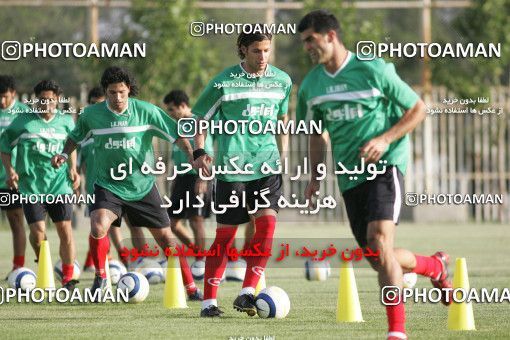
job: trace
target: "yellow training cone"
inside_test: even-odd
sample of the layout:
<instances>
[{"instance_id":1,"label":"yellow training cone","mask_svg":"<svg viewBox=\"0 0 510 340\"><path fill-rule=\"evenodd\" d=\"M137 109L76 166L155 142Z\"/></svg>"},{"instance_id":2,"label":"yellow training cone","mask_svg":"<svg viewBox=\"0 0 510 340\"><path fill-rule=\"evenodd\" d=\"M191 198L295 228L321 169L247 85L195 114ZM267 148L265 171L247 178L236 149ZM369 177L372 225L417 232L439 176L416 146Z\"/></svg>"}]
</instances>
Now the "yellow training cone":
<instances>
[{"instance_id":1,"label":"yellow training cone","mask_svg":"<svg viewBox=\"0 0 510 340\"><path fill-rule=\"evenodd\" d=\"M50 252L49 244L47 240L43 240L41 243L38 260L38 266L36 282L36 287L44 289L47 288L55 288L55 283L53 269Z\"/></svg>"},{"instance_id":2,"label":"yellow training cone","mask_svg":"<svg viewBox=\"0 0 510 340\"><path fill-rule=\"evenodd\" d=\"M351 262L342 262L340 270L339 288L337 310L337 322L363 322L359 299L355 279L353 268Z\"/></svg>"},{"instance_id":3,"label":"yellow training cone","mask_svg":"<svg viewBox=\"0 0 510 340\"><path fill-rule=\"evenodd\" d=\"M257 284L255 291L255 296L257 296L260 292L262 290L266 288L266 286L265 273L263 272Z\"/></svg>"},{"instance_id":4,"label":"yellow training cone","mask_svg":"<svg viewBox=\"0 0 510 340\"><path fill-rule=\"evenodd\" d=\"M456 303L455 299L450 306L448 312L448 330L476 330L472 305L470 302L462 302ZM465 258L456 258L456 266L453 281L453 289L463 289L464 294L461 292L457 292L457 300L463 299L462 295L467 298L470 288L467 267Z\"/></svg>"},{"instance_id":5,"label":"yellow training cone","mask_svg":"<svg viewBox=\"0 0 510 340\"><path fill-rule=\"evenodd\" d=\"M169 309L180 308L187 308L185 292L182 278L181 269L178 260L177 256L169 255L167 263L167 270L164 291L164 306ZM171 254L175 254L176 251L175 248L171 248Z\"/></svg>"}]
</instances>

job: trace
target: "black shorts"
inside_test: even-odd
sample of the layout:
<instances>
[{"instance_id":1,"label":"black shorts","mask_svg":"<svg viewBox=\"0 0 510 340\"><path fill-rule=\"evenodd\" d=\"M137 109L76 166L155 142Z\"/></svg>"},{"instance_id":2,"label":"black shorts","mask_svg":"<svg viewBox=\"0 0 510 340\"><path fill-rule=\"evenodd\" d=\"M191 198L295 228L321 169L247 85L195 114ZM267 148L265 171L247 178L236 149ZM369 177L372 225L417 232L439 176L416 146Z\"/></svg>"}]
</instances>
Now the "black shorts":
<instances>
[{"instance_id":1,"label":"black shorts","mask_svg":"<svg viewBox=\"0 0 510 340\"><path fill-rule=\"evenodd\" d=\"M19 195L19 191L14 189L7 189L3 188L1 189L0 190L0 209L6 211L6 210L10 210L22 208L22 205L19 200L14 200L12 196L14 194L15 194Z\"/></svg>"},{"instance_id":2,"label":"black shorts","mask_svg":"<svg viewBox=\"0 0 510 340\"><path fill-rule=\"evenodd\" d=\"M390 220L397 224L399 220L403 194L403 176L396 166L388 166L385 173L379 175L371 181L367 181L355 187L344 192L343 197L346 207L347 213L352 231L359 245L364 248L367 244L367 233L368 223L380 220Z\"/></svg>"},{"instance_id":3,"label":"black shorts","mask_svg":"<svg viewBox=\"0 0 510 340\"><path fill-rule=\"evenodd\" d=\"M210 217L210 208L212 192L212 183L208 181L208 187L206 192L201 197L204 203L204 206L200 208L195 208L191 205L197 205L199 202L195 193L195 185L198 175L192 174L183 175L177 176L173 183L172 193L170 199L172 203L172 207L167 209L170 218L181 219L185 218L188 219L195 216L200 216L206 218ZM181 203L183 207L182 211L175 213L173 212L180 210ZM189 202L189 206L185 205L187 200ZM189 194L189 198L185 197Z\"/></svg>"},{"instance_id":4,"label":"black shorts","mask_svg":"<svg viewBox=\"0 0 510 340\"><path fill-rule=\"evenodd\" d=\"M70 203L27 203L23 205L23 210L27 223L30 224L41 221L45 221L47 212L51 219L55 223L65 221L69 221L72 219L73 205Z\"/></svg>"},{"instance_id":5,"label":"black shorts","mask_svg":"<svg viewBox=\"0 0 510 340\"><path fill-rule=\"evenodd\" d=\"M225 213L215 215L218 224L237 225L246 223L250 221L248 211L255 208L255 200L257 199L260 205L266 202L261 198L260 194L262 190L268 193L264 195L269 203L269 207L262 207L258 209L272 209L279 212L278 200L282 194L282 179L281 175L272 175L260 179L244 182L228 182L217 180L214 206L216 210L222 209L221 205L226 204L230 204L230 196L237 196L239 199L239 207L227 208ZM242 208L243 196L242 192L245 192L246 202L246 206Z\"/></svg>"},{"instance_id":6,"label":"black shorts","mask_svg":"<svg viewBox=\"0 0 510 340\"><path fill-rule=\"evenodd\" d=\"M136 201L125 201L110 191L95 184L94 187L95 203L90 205L90 212L99 209L107 209L113 212L120 218L125 214L132 226L154 228L164 228L170 226L170 221L166 210L161 206L163 203L156 185L154 185L147 195L140 200Z\"/></svg>"}]
</instances>

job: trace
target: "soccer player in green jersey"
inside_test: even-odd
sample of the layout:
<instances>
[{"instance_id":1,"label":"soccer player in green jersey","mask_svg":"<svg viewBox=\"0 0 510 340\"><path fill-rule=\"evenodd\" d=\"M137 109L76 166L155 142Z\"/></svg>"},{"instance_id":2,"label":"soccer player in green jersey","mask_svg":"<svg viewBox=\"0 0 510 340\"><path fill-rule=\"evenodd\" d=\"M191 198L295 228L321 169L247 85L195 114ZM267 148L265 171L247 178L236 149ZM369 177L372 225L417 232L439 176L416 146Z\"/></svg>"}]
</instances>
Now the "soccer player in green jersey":
<instances>
[{"instance_id":1,"label":"soccer player in green jersey","mask_svg":"<svg viewBox=\"0 0 510 340\"><path fill-rule=\"evenodd\" d=\"M22 202L25 217L30 227L29 240L38 258L41 241L46 238L46 212L55 224L60 240L60 255L62 262L62 284L65 288L73 290L77 281L72 279L73 275L75 252L71 221L73 207L71 203L57 197L70 194L79 187L80 178L76 170L76 156L74 152L69 159L69 163L57 170L51 167L50 160L53 154L61 151L65 140L74 127L74 121L70 115L63 115L57 108L58 97L62 92L58 84L50 80L43 80L35 86L34 91L37 98L37 107L29 113L23 113L16 117L3 133L0 139L0 149L2 153L2 161L7 173L7 182L10 188L18 188L21 194L26 195L30 200ZM11 165L11 154L15 146L17 151L15 168ZM36 197L35 201L29 197Z\"/></svg>"},{"instance_id":2,"label":"soccer player in green jersey","mask_svg":"<svg viewBox=\"0 0 510 340\"><path fill-rule=\"evenodd\" d=\"M15 189L9 188L6 183L6 173L3 165L0 169L0 194L2 198L0 201L0 207L6 214L11 230L13 237L13 263L12 270L19 268L24 266L25 259L26 237L24 226L22 206L20 202L12 199L12 195L20 193ZM26 113L30 108L16 100L16 87L15 80L12 76L6 75L0 75L0 136L5 130L18 115ZM3 199L8 199L6 203Z\"/></svg>"},{"instance_id":3,"label":"soccer player in green jersey","mask_svg":"<svg viewBox=\"0 0 510 340\"><path fill-rule=\"evenodd\" d=\"M278 209L278 201L282 192L282 182L281 175L264 174L261 170L263 162L275 169L280 161L279 145L282 152L286 150L287 136L282 134L278 140L271 134L258 134L247 131L243 134L240 128L234 134L216 134L217 148L216 165L232 170L231 159L242 169L252 169L251 174L218 174L214 206L230 205L231 196L237 196L239 204L235 207L222 208L223 213L216 215L217 223L216 237L210 249L220 249L219 256L207 257L204 284L204 299L201 313L201 317L217 317L223 313L217 306L217 292L227 261L227 252L233 241L239 225L250 221L250 213L255 219L255 233L250 245L252 251L257 244L263 253L270 253ZM243 32L239 36L237 42L238 54L241 59L239 64L229 67L213 78L204 90L191 111L202 120L211 121L214 116L220 123L233 122L237 123L258 121L264 127L270 123L277 124L278 119L287 122L288 103L292 85L290 77L284 72L268 63L271 47L272 35L259 33L247 34ZM256 314L254 295L256 286L265 269L268 260L268 256L254 256L247 259L247 267L242 290L234 302L234 308L251 316ZM207 132L199 129L195 137L195 166L209 176L208 166L212 159L204 149L204 138ZM258 206L259 202L265 201L263 209ZM264 193L265 200L260 199L259 193Z\"/></svg>"},{"instance_id":4,"label":"soccer player in green jersey","mask_svg":"<svg viewBox=\"0 0 510 340\"><path fill-rule=\"evenodd\" d=\"M187 173L177 175L172 185L172 193L170 199L172 206L167 210L170 217L172 230L177 237L188 247L204 250L205 244L205 240L204 219L210 217L210 208L212 188L212 184L208 182L200 180L196 170L192 169ZM165 96L163 101L170 116L177 121L182 118L188 118L192 117L191 109L189 106L189 97L183 90L172 90ZM184 164L190 164L186 154L174 144L172 152L172 159L176 170L181 171L184 169ZM200 195L203 202L203 207L198 208L194 208L198 203L195 187L197 185L204 185L208 187L202 189L203 193ZM188 219L191 228L193 232L195 243L193 243L182 223L182 219ZM206 141L206 148L211 155L213 151L212 135ZM191 136L188 140L193 148L194 142ZM203 256L197 256L195 260L203 260ZM188 195L189 202L185 202Z\"/></svg>"},{"instance_id":5,"label":"soccer player in green jersey","mask_svg":"<svg viewBox=\"0 0 510 340\"><path fill-rule=\"evenodd\" d=\"M93 147L93 138L89 138L81 143L78 155L78 167L85 173L86 185L86 191L89 195L94 193L95 172L94 161L95 153ZM119 259L128 267L128 258L123 258L120 254L124 252L124 247L122 236L120 229L121 223L121 217L112 223L113 226L118 228L110 228L109 233L110 237L119 256ZM141 251L145 242L142 228L134 228L128 223L127 223L131 236L131 240L135 248ZM90 90L87 96L87 103L91 105L102 102L106 100L104 91L101 87L97 86ZM95 272L95 269L92 254L89 247L84 265L84 271ZM89 216L88 207L85 216Z\"/></svg>"},{"instance_id":6,"label":"soccer player in green jersey","mask_svg":"<svg viewBox=\"0 0 510 340\"><path fill-rule=\"evenodd\" d=\"M161 109L153 104L133 98L138 91L133 78L126 70L118 67L108 67L101 76L101 85L105 91L107 100L87 107L79 117L76 127L69 135L62 153L55 155L52 160L52 165L57 168L65 162L69 153L76 149L78 143L90 137L94 138L96 179L94 189L95 201L91 206L91 230L89 241L96 270L96 274L92 288L93 292L97 289L104 290L106 286L105 262L109 248L108 230L114 221L125 215L133 226L147 227L160 246L164 248L175 246L167 212L162 207L163 202L155 183L155 176L142 174L142 166L145 162L154 169L153 137L158 137L179 144L191 158L192 149L188 141L178 137L176 122ZM197 291L185 258L179 256L184 283L189 296Z\"/></svg>"},{"instance_id":7,"label":"soccer player in green jersey","mask_svg":"<svg viewBox=\"0 0 510 340\"><path fill-rule=\"evenodd\" d=\"M323 128L329 133L334 161L342 164L341 170L364 169L363 163L377 165L378 176L368 179L369 171L354 176L348 174L338 175L338 183L344 199L351 229L359 245L380 252L379 258L367 257L372 267L377 271L380 287L393 286L402 287L402 272L412 272L430 277L434 286L440 288L452 288L448 273L449 256L443 252L438 252L431 256L416 255L406 249L394 248L394 237L400 213L404 174L409 156L409 134L425 117L425 105L415 92L396 74L394 66L379 59L368 61L358 60L355 54L347 50L341 40L339 22L330 12L318 10L308 13L300 22L298 27L304 47L316 65L306 76L299 89L297 113L298 119L311 119L322 122ZM312 175L304 195L309 199L319 191L317 165L324 161L327 140L325 133L321 135L311 135L309 139L309 153ZM388 339L406 339L404 304L393 295L395 299L388 296L382 297L386 307L389 328ZM443 304L447 300L443 293Z\"/></svg>"}]
</instances>

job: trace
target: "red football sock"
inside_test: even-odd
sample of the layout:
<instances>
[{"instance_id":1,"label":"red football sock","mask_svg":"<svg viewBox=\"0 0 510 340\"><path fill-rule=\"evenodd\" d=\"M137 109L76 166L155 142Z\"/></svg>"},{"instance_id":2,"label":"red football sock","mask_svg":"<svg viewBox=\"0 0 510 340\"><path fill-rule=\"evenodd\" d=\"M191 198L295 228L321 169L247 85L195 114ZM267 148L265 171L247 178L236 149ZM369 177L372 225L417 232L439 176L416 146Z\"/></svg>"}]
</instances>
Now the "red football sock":
<instances>
[{"instance_id":1,"label":"red football sock","mask_svg":"<svg viewBox=\"0 0 510 340\"><path fill-rule=\"evenodd\" d=\"M96 271L96 275L103 277L101 278L106 278L105 265L107 254L109 250L110 243L107 233L104 237L97 239L89 235L89 244L91 253L93 258L94 264Z\"/></svg>"},{"instance_id":2,"label":"red football sock","mask_svg":"<svg viewBox=\"0 0 510 340\"><path fill-rule=\"evenodd\" d=\"M396 299L400 298L400 302L395 305L386 305L386 311L388 322L388 332L400 332L405 334L405 308L404 304L402 300L402 296L394 298ZM388 302L392 302L387 299L386 300Z\"/></svg>"},{"instance_id":3,"label":"red football sock","mask_svg":"<svg viewBox=\"0 0 510 340\"><path fill-rule=\"evenodd\" d=\"M184 286L188 295L193 294L197 289L188 263L185 256L179 256L179 261L183 280Z\"/></svg>"},{"instance_id":4,"label":"red football sock","mask_svg":"<svg viewBox=\"0 0 510 340\"><path fill-rule=\"evenodd\" d=\"M219 249L219 253L214 256L207 256L206 261L204 281L204 300L216 299L218 287L226 268L227 257L226 253L232 244L237 231L237 227L226 227L216 229L216 237L210 249L211 251Z\"/></svg>"},{"instance_id":5,"label":"red football sock","mask_svg":"<svg viewBox=\"0 0 510 340\"><path fill-rule=\"evenodd\" d=\"M90 252L90 248L87 253L85 262L84 267L89 267L94 266L94 262L91 251Z\"/></svg>"},{"instance_id":6,"label":"red football sock","mask_svg":"<svg viewBox=\"0 0 510 340\"><path fill-rule=\"evenodd\" d=\"M24 256L14 256L13 259L13 270L24 266L25 258Z\"/></svg>"},{"instance_id":7,"label":"red football sock","mask_svg":"<svg viewBox=\"0 0 510 340\"><path fill-rule=\"evenodd\" d=\"M62 281L62 285L64 285L70 281L72 279L73 275L74 268L74 264L62 264L62 270L63 276Z\"/></svg>"},{"instance_id":8,"label":"red football sock","mask_svg":"<svg viewBox=\"0 0 510 340\"><path fill-rule=\"evenodd\" d=\"M251 242L250 243L250 249L254 249L254 245L259 244L260 251L269 253L271 252L274 230L275 229L276 217L269 215L259 217L255 221L255 233ZM247 259L247 268L243 284L243 288L247 287L251 287L255 289L260 277L265 269L269 257L263 256L252 256Z\"/></svg>"},{"instance_id":9,"label":"red football sock","mask_svg":"<svg viewBox=\"0 0 510 340\"><path fill-rule=\"evenodd\" d=\"M425 276L436 279L441 273L442 271L442 266L440 262L436 258L429 256L421 256L415 254L416 262L416 267L411 271L417 274Z\"/></svg>"}]
</instances>

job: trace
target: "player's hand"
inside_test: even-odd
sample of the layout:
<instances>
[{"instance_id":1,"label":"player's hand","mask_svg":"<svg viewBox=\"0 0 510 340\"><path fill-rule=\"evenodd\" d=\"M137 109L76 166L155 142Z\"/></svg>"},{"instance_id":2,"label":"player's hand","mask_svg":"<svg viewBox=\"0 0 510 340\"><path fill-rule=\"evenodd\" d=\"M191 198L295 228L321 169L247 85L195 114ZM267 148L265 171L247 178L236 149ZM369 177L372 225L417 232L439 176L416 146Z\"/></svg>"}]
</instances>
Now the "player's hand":
<instances>
[{"instance_id":1,"label":"player's hand","mask_svg":"<svg viewBox=\"0 0 510 340\"><path fill-rule=\"evenodd\" d=\"M5 181L8 187L13 190L17 190L18 189L18 185L19 177L16 171L12 170L6 177L6 181Z\"/></svg>"},{"instance_id":2,"label":"player's hand","mask_svg":"<svg viewBox=\"0 0 510 340\"><path fill-rule=\"evenodd\" d=\"M66 162L67 162L67 159L63 156L59 154L57 154L51 158L51 163L53 167L58 169L60 166Z\"/></svg>"},{"instance_id":3,"label":"player's hand","mask_svg":"<svg viewBox=\"0 0 510 340\"><path fill-rule=\"evenodd\" d=\"M78 189L80 186L80 176L76 170L74 169L70 169L69 172L69 177L72 182L73 191L74 190L78 190Z\"/></svg>"},{"instance_id":4,"label":"player's hand","mask_svg":"<svg viewBox=\"0 0 510 340\"><path fill-rule=\"evenodd\" d=\"M198 178L195 183L195 194L197 195L201 195L206 193L208 184L207 182L199 178Z\"/></svg>"},{"instance_id":5,"label":"player's hand","mask_svg":"<svg viewBox=\"0 0 510 340\"><path fill-rule=\"evenodd\" d=\"M196 159L193 163L193 168L197 169L202 169L202 173L207 176L210 176L211 174L209 167L212 162L212 158L209 155L205 154Z\"/></svg>"},{"instance_id":6,"label":"player's hand","mask_svg":"<svg viewBox=\"0 0 510 340\"><path fill-rule=\"evenodd\" d=\"M320 187L320 181L318 181L314 179L313 179L311 180L310 180L305 190L305 197L309 202L309 207L311 208L315 208L315 206L314 197L317 196L317 192L319 191Z\"/></svg>"},{"instance_id":7,"label":"player's hand","mask_svg":"<svg viewBox=\"0 0 510 340\"><path fill-rule=\"evenodd\" d=\"M360 158L364 157L366 162L370 163L374 163L380 160L380 159L389 147L389 143L384 136L378 136L368 141L365 145L360 148Z\"/></svg>"}]
</instances>

